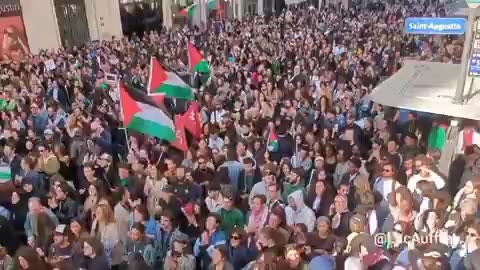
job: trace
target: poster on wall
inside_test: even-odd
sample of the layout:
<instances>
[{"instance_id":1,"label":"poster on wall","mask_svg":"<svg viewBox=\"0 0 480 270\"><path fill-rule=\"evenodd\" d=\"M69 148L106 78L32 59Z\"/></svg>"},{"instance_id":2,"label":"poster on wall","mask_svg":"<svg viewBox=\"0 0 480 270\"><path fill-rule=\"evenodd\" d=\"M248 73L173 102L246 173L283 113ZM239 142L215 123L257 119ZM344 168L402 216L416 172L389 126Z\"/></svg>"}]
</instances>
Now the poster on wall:
<instances>
[{"instance_id":1,"label":"poster on wall","mask_svg":"<svg viewBox=\"0 0 480 270\"><path fill-rule=\"evenodd\" d=\"M17 62L29 53L29 48L22 16L22 12L20 2L20 0L1 0L0 3L0 62L13 61Z\"/></svg>"}]
</instances>

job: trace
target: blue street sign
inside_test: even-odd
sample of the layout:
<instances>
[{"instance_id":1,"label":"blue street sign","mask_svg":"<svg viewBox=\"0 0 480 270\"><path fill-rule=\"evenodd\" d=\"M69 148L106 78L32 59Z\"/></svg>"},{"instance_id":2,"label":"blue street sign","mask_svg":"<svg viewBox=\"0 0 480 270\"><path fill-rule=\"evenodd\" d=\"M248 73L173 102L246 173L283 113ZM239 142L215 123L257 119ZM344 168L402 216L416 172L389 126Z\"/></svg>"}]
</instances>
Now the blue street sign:
<instances>
[{"instance_id":1,"label":"blue street sign","mask_svg":"<svg viewBox=\"0 0 480 270\"><path fill-rule=\"evenodd\" d=\"M473 53L470 59L469 70L469 75L473 77L479 77L480 75L480 54L477 54Z\"/></svg>"},{"instance_id":2,"label":"blue street sign","mask_svg":"<svg viewBox=\"0 0 480 270\"><path fill-rule=\"evenodd\" d=\"M406 33L413 34L420 34L435 35L433 34L442 35L461 35L465 33L466 22L466 18L428 18L408 18L406 19L404 28Z\"/></svg>"}]
</instances>

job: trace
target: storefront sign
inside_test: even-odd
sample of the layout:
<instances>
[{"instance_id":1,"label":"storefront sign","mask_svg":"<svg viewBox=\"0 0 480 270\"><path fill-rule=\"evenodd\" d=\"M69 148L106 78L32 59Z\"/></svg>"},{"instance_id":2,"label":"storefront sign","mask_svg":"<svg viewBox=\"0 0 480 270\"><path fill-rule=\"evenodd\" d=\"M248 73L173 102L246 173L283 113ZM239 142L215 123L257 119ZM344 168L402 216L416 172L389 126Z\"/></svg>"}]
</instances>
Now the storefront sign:
<instances>
[{"instance_id":1,"label":"storefront sign","mask_svg":"<svg viewBox=\"0 0 480 270\"><path fill-rule=\"evenodd\" d=\"M407 18L405 22L405 32L410 34L445 35L461 35L465 33L466 18Z\"/></svg>"},{"instance_id":2,"label":"storefront sign","mask_svg":"<svg viewBox=\"0 0 480 270\"><path fill-rule=\"evenodd\" d=\"M22 15L22 8L21 10L20 0L1 0L0 3L0 62L5 61L18 61L23 58L24 55L29 53L29 49L24 25Z\"/></svg>"}]
</instances>

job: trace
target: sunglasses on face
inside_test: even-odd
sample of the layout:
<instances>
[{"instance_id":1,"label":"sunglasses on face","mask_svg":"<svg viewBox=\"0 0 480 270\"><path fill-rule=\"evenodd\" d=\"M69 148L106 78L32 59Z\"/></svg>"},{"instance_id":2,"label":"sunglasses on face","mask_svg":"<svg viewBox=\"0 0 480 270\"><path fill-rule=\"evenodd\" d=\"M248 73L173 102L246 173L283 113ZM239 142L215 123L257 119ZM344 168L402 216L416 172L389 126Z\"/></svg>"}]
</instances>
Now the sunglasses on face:
<instances>
[{"instance_id":1,"label":"sunglasses on face","mask_svg":"<svg viewBox=\"0 0 480 270\"><path fill-rule=\"evenodd\" d=\"M241 238L241 237L236 235L232 235L230 238L233 240L240 240Z\"/></svg>"}]
</instances>

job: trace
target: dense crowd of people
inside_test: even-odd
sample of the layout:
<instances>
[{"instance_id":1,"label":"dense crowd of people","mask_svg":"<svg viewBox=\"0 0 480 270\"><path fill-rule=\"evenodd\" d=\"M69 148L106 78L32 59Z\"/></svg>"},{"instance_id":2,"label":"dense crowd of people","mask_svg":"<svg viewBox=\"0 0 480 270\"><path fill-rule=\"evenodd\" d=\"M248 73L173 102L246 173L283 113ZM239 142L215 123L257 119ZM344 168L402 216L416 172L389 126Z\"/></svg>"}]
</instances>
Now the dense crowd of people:
<instances>
[{"instance_id":1,"label":"dense crowd of people","mask_svg":"<svg viewBox=\"0 0 480 270\"><path fill-rule=\"evenodd\" d=\"M2 95L0 103L2 161L0 165L0 270L141 269L187 270L196 269L228 270L253 269L349 269L480 269L480 224L477 220L480 191L480 148L477 122L465 122L450 175L441 174L437 167L445 142L447 118L384 107L369 100L368 95L374 87L397 71L405 58L457 63L461 56L462 42L451 38L435 39L403 34L403 21L405 17L446 13L441 7L424 5L387 5L360 9L342 10L334 8L288 10L280 17L247 16L241 21L224 19L213 23L204 31L191 27L145 33L122 39L92 43L85 46L43 51L36 55L28 55L18 63L2 63L0 79ZM201 110L202 133L199 139L189 135L189 150L184 153L155 138L123 129L116 79L121 79L142 90L148 82L150 57L157 57L162 64L177 70L186 69L186 44L193 41L213 68L208 81L198 75L192 84ZM185 101L173 101L177 113ZM275 143L270 139L276 133Z\"/></svg>"}]
</instances>

